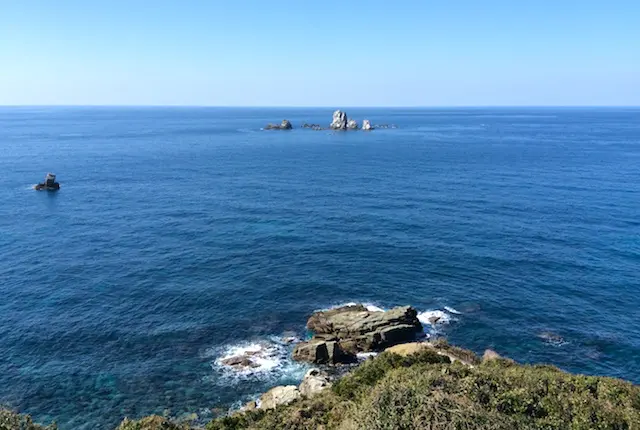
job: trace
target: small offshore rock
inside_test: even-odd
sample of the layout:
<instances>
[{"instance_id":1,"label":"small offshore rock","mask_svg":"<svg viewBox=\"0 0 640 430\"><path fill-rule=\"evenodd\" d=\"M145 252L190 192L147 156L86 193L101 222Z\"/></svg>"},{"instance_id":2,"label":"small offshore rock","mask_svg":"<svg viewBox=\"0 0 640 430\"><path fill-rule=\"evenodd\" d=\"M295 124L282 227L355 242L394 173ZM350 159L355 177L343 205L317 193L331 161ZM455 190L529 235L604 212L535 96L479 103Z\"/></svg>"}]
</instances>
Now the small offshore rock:
<instances>
[{"instance_id":1,"label":"small offshore rock","mask_svg":"<svg viewBox=\"0 0 640 430\"><path fill-rule=\"evenodd\" d=\"M347 127L348 120L347 115L346 113L339 110L336 110L333 114L332 123L330 124L330 128L336 130L345 130Z\"/></svg>"},{"instance_id":2,"label":"small offshore rock","mask_svg":"<svg viewBox=\"0 0 640 430\"><path fill-rule=\"evenodd\" d=\"M357 130L359 127L357 121L353 120L355 119L350 119L347 124L347 128L353 130Z\"/></svg>"},{"instance_id":3,"label":"small offshore rock","mask_svg":"<svg viewBox=\"0 0 640 430\"><path fill-rule=\"evenodd\" d=\"M331 382L327 373L323 372L318 369L310 369L305 375L298 389L303 396L309 397L316 394L325 389L331 387Z\"/></svg>"},{"instance_id":4,"label":"small offshore rock","mask_svg":"<svg viewBox=\"0 0 640 430\"><path fill-rule=\"evenodd\" d=\"M254 353L247 353L247 355L237 356L231 357L220 362L224 365L236 368L255 368L260 366L248 357L256 354Z\"/></svg>"},{"instance_id":5,"label":"small offshore rock","mask_svg":"<svg viewBox=\"0 0 640 430\"><path fill-rule=\"evenodd\" d=\"M362 130L369 131L367 130L372 130L372 128L370 120L364 120L363 119Z\"/></svg>"},{"instance_id":6,"label":"small offshore rock","mask_svg":"<svg viewBox=\"0 0 640 430\"><path fill-rule=\"evenodd\" d=\"M265 393L260 397L260 409L274 409L278 406L288 404L296 400L301 397L301 393L296 386L291 385L289 386L278 386L271 389Z\"/></svg>"},{"instance_id":7,"label":"small offshore rock","mask_svg":"<svg viewBox=\"0 0 640 430\"><path fill-rule=\"evenodd\" d=\"M285 119L279 124L275 124L271 123L267 124L264 129L267 130L289 130L293 128L291 122Z\"/></svg>"},{"instance_id":8,"label":"small offshore rock","mask_svg":"<svg viewBox=\"0 0 640 430\"><path fill-rule=\"evenodd\" d=\"M439 316L432 316L428 318L429 323L434 326L441 320L441 317Z\"/></svg>"}]
</instances>

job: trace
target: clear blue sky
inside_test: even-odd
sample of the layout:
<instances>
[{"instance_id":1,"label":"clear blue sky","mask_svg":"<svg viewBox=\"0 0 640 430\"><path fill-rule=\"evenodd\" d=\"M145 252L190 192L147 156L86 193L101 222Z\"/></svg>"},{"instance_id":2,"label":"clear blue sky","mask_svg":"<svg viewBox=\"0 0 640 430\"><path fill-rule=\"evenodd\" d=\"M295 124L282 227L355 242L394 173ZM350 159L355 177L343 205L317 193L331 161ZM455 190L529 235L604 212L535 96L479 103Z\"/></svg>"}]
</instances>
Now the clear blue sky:
<instances>
[{"instance_id":1,"label":"clear blue sky","mask_svg":"<svg viewBox=\"0 0 640 430\"><path fill-rule=\"evenodd\" d=\"M472 0L349 0L337 1L181 0L0 0L0 104L230 105L249 106L369 106L542 105L640 105L640 0L540 0L536 1Z\"/></svg>"}]
</instances>

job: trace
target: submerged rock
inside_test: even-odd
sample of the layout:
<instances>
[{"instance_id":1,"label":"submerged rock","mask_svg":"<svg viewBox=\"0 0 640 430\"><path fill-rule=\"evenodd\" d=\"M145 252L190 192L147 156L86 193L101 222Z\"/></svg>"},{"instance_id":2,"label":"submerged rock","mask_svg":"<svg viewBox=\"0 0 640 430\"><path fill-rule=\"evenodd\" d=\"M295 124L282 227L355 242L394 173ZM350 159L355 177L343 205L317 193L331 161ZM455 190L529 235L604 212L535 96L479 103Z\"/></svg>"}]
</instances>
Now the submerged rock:
<instances>
[{"instance_id":1,"label":"submerged rock","mask_svg":"<svg viewBox=\"0 0 640 430\"><path fill-rule=\"evenodd\" d=\"M260 397L259 408L262 409L274 409L278 406L288 404L296 400L301 397L301 393L296 386L291 385L289 386L278 386L271 389L265 393Z\"/></svg>"},{"instance_id":2,"label":"submerged rock","mask_svg":"<svg viewBox=\"0 0 640 430\"><path fill-rule=\"evenodd\" d=\"M350 305L330 310L316 312L308 319L307 328L315 333L311 340L296 345L293 356L294 360L311 362L319 364L332 364L353 362L356 354L362 352L379 351L394 345L414 340L417 334L421 333L423 328L417 317L417 311L413 308L408 306L395 308L388 311L369 311L364 305Z\"/></svg>"},{"instance_id":3,"label":"submerged rock","mask_svg":"<svg viewBox=\"0 0 640 430\"><path fill-rule=\"evenodd\" d=\"M221 364L235 368L256 368L260 366L260 365L256 363L251 359L249 355L244 355L242 356L236 356L221 360Z\"/></svg>"},{"instance_id":4,"label":"submerged rock","mask_svg":"<svg viewBox=\"0 0 640 430\"><path fill-rule=\"evenodd\" d=\"M331 125L330 123L330 128L336 130L345 130L347 127L348 120L347 115L346 113L339 110L337 110L333 113L333 117Z\"/></svg>"},{"instance_id":5,"label":"submerged rock","mask_svg":"<svg viewBox=\"0 0 640 430\"><path fill-rule=\"evenodd\" d=\"M370 120L363 120L362 129L363 130L368 131L374 129L372 128Z\"/></svg>"},{"instance_id":6,"label":"submerged rock","mask_svg":"<svg viewBox=\"0 0 640 430\"><path fill-rule=\"evenodd\" d=\"M355 119L350 119L349 121L348 119L347 127L348 129L357 130L359 127L357 121L353 120Z\"/></svg>"}]
</instances>

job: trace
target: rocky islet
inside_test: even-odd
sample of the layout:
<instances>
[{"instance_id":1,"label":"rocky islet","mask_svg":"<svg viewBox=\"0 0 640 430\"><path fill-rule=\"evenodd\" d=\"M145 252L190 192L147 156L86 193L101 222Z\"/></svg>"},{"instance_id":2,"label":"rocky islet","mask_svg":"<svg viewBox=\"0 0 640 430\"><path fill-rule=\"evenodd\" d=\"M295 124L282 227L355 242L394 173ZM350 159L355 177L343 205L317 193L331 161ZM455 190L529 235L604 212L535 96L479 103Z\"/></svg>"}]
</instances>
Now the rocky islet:
<instances>
[{"instance_id":1,"label":"rocky islet","mask_svg":"<svg viewBox=\"0 0 640 430\"><path fill-rule=\"evenodd\" d=\"M320 130L334 130L339 131L352 130L360 130L369 131L378 128L398 128L394 125L384 124L374 127L369 119L363 119L361 127L355 119L349 119L347 113L341 110L337 110L333 112L331 124L326 128L319 124L311 123L302 123L301 128L319 131ZM294 128L291 122L285 119L280 124L270 123L265 126L263 130L290 130Z\"/></svg>"}]
</instances>

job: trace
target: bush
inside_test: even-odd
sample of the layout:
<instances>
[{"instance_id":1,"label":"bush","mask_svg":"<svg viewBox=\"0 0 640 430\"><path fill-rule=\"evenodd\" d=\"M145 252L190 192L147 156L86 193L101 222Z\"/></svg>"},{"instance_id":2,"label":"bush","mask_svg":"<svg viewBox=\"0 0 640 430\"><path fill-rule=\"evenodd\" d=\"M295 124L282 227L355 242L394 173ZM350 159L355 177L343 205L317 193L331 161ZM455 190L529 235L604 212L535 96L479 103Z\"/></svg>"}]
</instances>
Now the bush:
<instances>
[{"instance_id":1,"label":"bush","mask_svg":"<svg viewBox=\"0 0 640 430\"><path fill-rule=\"evenodd\" d=\"M150 416L137 421L126 419L120 425L117 430L186 430L190 428L186 425L180 425L172 422L166 418L158 416Z\"/></svg>"},{"instance_id":2,"label":"bush","mask_svg":"<svg viewBox=\"0 0 640 430\"><path fill-rule=\"evenodd\" d=\"M434 350L425 350L405 357L390 353L383 353L374 359L368 360L355 369L351 374L347 375L338 381L333 387L334 392L341 397L346 399L358 396L361 393L366 391L373 386L391 370L401 368L406 368L418 364L439 364L450 363L449 357L438 355Z\"/></svg>"},{"instance_id":3,"label":"bush","mask_svg":"<svg viewBox=\"0 0 640 430\"><path fill-rule=\"evenodd\" d=\"M507 359L494 359L471 367L458 361L452 362L432 349L425 350L407 357L386 353L366 362L334 384L333 388L310 398L303 398L291 404L267 411L256 410L214 420L207 425L207 430L265 429L308 430L314 429L365 430L425 429L436 430L555 430L640 430L640 387L618 379L568 374L550 365L523 366ZM467 361L474 359L470 352L439 343L438 348ZM156 430L156 427L124 427L119 430Z\"/></svg>"},{"instance_id":4,"label":"bush","mask_svg":"<svg viewBox=\"0 0 640 430\"><path fill-rule=\"evenodd\" d=\"M55 423L48 426L39 425L34 423L29 415L21 415L0 406L0 430L57 430Z\"/></svg>"},{"instance_id":5,"label":"bush","mask_svg":"<svg viewBox=\"0 0 640 430\"><path fill-rule=\"evenodd\" d=\"M455 346L451 345L443 338L438 338L431 343L436 349L441 350L462 361L466 363L473 364L480 364L481 360L474 352Z\"/></svg>"}]
</instances>

